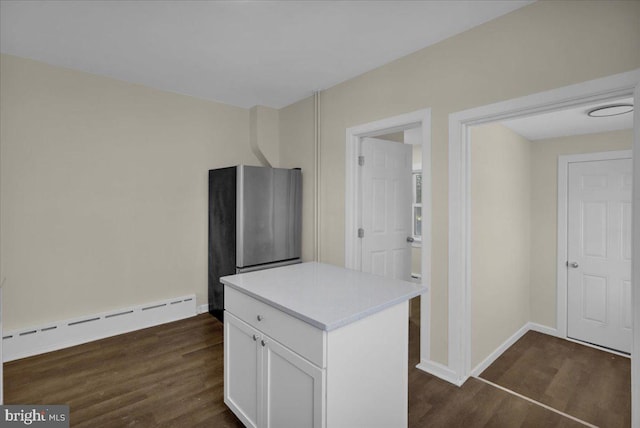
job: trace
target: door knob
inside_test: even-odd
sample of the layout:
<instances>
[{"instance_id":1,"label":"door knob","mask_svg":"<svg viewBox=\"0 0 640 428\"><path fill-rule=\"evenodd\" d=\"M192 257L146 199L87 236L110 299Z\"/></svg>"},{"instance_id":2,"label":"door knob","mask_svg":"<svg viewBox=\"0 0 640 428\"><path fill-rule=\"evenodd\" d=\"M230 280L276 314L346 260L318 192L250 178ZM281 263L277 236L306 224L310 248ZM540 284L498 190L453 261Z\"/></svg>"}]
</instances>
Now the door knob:
<instances>
[{"instance_id":1,"label":"door knob","mask_svg":"<svg viewBox=\"0 0 640 428\"><path fill-rule=\"evenodd\" d=\"M266 344L267 342L265 340L261 340L261 344L263 347L267 345Z\"/></svg>"},{"instance_id":2,"label":"door knob","mask_svg":"<svg viewBox=\"0 0 640 428\"><path fill-rule=\"evenodd\" d=\"M410 236L406 238L406 241L410 243L412 243L416 240L412 237Z\"/></svg>"},{"instance_id":3,"label":"door knob","mask_svg":"<svg viewBox=\"0 0 640 428\"><path fill-rule=\"evenodd\" d=\"M569 263L569 266L573 268L578 268L579 266L580 265L576 262L573 262Z\"/></svg>"},{"instance_id":4,"label":"door knob","mask_svg":"<svg viewBox=\"0 0 640 428\"><path fill-rule=\"evenodd\" d=\"M257 315L257 320L259 321L261 321L265 318L261 315Z\"/></svg>"},{"instance_id":5,"label":"door knob","mask_svg":"<svg viewBox=\"0 0 640 428\"><path fill-rule=\"evenodd\" d=\"M253 335L253 340L256 341L257 341L258 337L258 335L254 334Z\"/></svg>"}]
</instances>

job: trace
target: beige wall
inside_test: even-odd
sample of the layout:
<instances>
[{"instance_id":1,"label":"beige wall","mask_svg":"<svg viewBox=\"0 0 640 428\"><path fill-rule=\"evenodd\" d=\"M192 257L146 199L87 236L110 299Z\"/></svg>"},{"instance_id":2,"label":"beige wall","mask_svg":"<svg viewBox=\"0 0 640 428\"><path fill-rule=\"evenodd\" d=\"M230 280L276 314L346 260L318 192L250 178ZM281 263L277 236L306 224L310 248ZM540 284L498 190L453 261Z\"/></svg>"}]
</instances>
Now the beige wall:
<instances>
[{"instance_id":1,"label":"beige wall","mask_svg":"<svg viewBox=\"0 0 640 428\"><path fill-rule=\"evenodd\" d=\"M281 141L286 141L290 144L281 145L279 154L281 167L288 168L301 168L303 184L303 204L302 211L303 215L302 232L302 261L312 261L316 259L315 249L316 245L315 236L315 184L315 155L314 132L315 128L314 115L314 98L308 98L284 108L279 111L279 129Z\"/></svg>"},{"instance_id":2,"label":"beige wall","mask_svg":"<svg viewBox=\"0 0 640 428\"><path fill-rule=\"evenodd\" d=\"M575 136L535 141L531 146L532 169L531 181L532 187L531 198L531 257L531 321L547 326L555 328L556 324L557 224L557 168L558 156L562 155L631 149L633 139L632 130L626 130L579 136Z\"/></svg>"},{"instance_id":3,"label":"beige wall","mask_svg":"<svg viewBox=\"0 0 640 428\"><path fill-rule=\"evenodd\" d=\"M196 292L199 305L206 303L207 269L207 169L240 163L259 164L249 148L249 111L48 65L3 54L0 58L0 87L2 231L2 271L6 279L4 291L4 328L10 330Z\"/></svg>"},{"instance_id":4,"label":"beige wall","mask_svg":"<svg viewBox=\"0 0 640 428\"><path fill-rule=\"evenodd\" d=\"M472 367L476 366L529 321L530 243L531 161L530 141L499 124L491 124L472 128L471 141L471 160L472 164L471 187L471 256L473 267L471 277L472 319Z\"/></svg>"},{"instance_id":5,"label":"beige wall","mask_svg":"<svg viewBox=\"0 0 640 428\"><path fill-rule=\"evenodd\" d=\"M420 275L422 274L421 257L422 254L421 247L416 246L412 246L411 251L411 273Z\"/></svg>"},{"instance_id":6,"label":"beige wall","mask_svg":"<svg viewBox=\"0 0 640 428\"><path fill-rule=\"evenodd\" d=\"M321 261L344 265L344 236L345 130L349 127L428 107L432 107L432 166L433 170L432 257L431 285L432 289L431 339L432 357L437 362L447 363L447 292L448 230L447 193L448 114L454 112L634 69L640 68L640 2L590 1L563 1L559 2L537 2L473 29L321 92L320 108L321 164L320 209ZM281 129L282 150L287 151L300 144L307 148L310 142L286 138L291 132ZM288 110L288 116L312 116L313 111L307 108L308 102L302 102L288 108L300 108L298 114Z\"/></svg>"}]
</instances>

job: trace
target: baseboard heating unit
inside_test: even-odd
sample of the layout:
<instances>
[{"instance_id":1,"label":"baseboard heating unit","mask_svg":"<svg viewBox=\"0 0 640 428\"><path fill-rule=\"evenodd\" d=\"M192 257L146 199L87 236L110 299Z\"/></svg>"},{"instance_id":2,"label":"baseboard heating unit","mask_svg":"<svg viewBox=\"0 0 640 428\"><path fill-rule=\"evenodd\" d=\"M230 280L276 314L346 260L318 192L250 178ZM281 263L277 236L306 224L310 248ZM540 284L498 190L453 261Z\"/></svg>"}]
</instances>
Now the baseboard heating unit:
<instances>
[{"instance_id":1,"label":"baseboard heating unit","mask_svg":"<svg viewBox=\"0 0 640 428\"><path fill-rule=\"evenodd\" d=\"M194 294L170 299L116 310L52 323L32 328L18 330L11 332L3 332L2 343L2 361L6 362L81 344L108 337L191 317L196 315L196 299Z\"/></svg>"}]
</instances>

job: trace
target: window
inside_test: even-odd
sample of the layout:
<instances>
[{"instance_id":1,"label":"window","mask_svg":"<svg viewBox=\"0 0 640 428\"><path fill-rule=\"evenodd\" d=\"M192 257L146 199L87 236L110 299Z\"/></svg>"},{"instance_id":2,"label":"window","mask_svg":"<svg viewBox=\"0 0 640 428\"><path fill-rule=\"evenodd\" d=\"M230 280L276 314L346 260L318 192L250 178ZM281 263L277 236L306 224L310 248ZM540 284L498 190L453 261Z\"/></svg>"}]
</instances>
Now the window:
<instances>
[{"instance_id":1,"label":"window","mask_svg":"<svg viewBox=\"0 0 640 428\"><path fill-rule=\"evenodd\" d=\"M412 220L412 232L415 242L420 242L422 233L421 231L422 221L422 175L421 171L414 171L413 174Z\"/></svg>"}]
</instances>

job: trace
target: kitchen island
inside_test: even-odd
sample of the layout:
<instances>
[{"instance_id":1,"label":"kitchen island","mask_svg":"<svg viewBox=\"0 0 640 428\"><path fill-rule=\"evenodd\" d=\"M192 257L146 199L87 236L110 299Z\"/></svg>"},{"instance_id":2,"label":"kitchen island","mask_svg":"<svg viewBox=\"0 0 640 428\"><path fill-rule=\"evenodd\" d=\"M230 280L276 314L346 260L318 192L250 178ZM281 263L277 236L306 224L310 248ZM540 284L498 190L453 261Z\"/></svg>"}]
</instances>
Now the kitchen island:
<instances>
[{"instance_id":1,"label":"kitchen island","mask_svg":"<svg viewBox=\"0 0 640 428\"><path fill-rule=\"evenodd\" d=\"M247 427L407 427L408 323L408 300L427 291L424 287L409 282L376 276L321 263L305 263L224 277L220 279L225 284L224 379L224 401Z\"/></svg>"}]
</instances>

